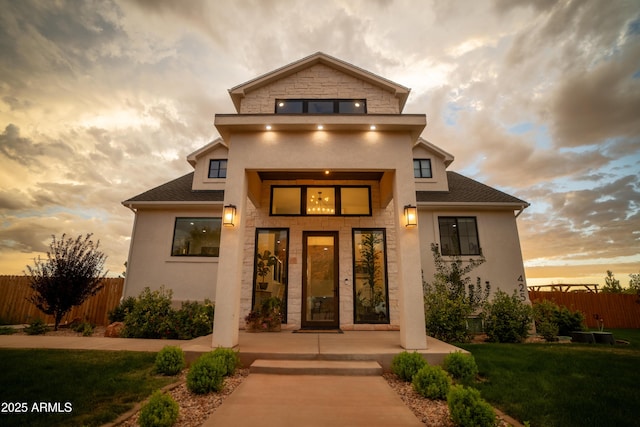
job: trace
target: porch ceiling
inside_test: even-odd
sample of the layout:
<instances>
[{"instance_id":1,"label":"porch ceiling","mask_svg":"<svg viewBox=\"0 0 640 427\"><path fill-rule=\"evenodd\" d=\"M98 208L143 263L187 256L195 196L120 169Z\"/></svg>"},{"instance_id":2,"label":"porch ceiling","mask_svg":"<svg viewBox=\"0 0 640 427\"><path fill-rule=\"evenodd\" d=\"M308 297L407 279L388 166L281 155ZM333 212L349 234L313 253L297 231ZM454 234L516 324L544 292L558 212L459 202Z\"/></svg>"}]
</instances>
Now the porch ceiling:
<instances>
[{"instance_id":1,"label":"porch ceiling","mask_svg":"<svg viewBox=\"0 0 640 427\"><path fill-rule=\"evenodd\" d=\"M285 171L259 171L258 174L262 181L269 180L348 180L359 180L380 181L384 172L378 171L332 171L328 174L321 170L317 171L299 170L301 171L290 170Z\"/></svg>"}]
</instances>

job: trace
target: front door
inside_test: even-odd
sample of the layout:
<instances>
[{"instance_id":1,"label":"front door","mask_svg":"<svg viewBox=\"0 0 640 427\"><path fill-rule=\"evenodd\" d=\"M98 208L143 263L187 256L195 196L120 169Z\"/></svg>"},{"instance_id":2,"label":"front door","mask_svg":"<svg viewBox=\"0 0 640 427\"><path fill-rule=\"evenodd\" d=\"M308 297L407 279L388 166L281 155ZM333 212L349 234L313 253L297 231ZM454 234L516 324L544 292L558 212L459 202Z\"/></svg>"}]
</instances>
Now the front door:
<instances>
[{"instance_id":1,"label":"front door","mask_svg":"<svg viewBox=\"0 0 640 427\"><path fill-rule=\"evenodd\" d=\"M302 296L302 328L339 328L338 267L338 232L303 232L303 274L302 283L303 287Z\"/></svg>"}]
</instances>

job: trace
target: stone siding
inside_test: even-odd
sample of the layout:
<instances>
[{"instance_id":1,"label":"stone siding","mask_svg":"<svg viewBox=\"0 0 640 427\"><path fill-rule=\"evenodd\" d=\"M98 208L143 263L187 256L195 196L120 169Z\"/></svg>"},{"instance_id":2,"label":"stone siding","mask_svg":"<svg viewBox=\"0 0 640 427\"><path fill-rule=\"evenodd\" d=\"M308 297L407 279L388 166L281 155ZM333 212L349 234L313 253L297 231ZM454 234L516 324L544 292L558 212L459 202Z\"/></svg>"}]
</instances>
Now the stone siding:
<instances>
[{"instance_id":1,"label":"stone siding","mask_svg":"<svg viewBox=\"0 0 640 427\"><path fill-rule=\"evenodd\" d=\"M397 278L396 238L394 214L391 202L386 208L380 208L380 194L378 182L368 181L353 181L345 182L329 181L315 182L269 181L263 183L261 207L256 209L251 202L247 202L245 244L242 281L240 326L244 329L244 318L251 308L252 300L254 260L251 254L255 254L255 228L289 228L289 259L287 307L287 328L299 328L301 324L302 296L302 266L303 262L302 245L302 231L339 231L339 316L341 328L347 330L397 330L399 326L399 302ZM390 325L354 324L352 232L352 228L375 228L386 229L387 267ZM270 199L270 185L371 185L372 216L354 217L269 216Z\"/></svg>"},{"instance_id":2,"label":"stone siding","mask_svg":"<svg viewBox=\"0 0 640 427\"><path fill-rule=\"evenodd\" d=\"M275 110L275 99L281 98L344 99L354 99L363 98L367 100L367 112L371 114L400 114L399 101L392 92L387 91L322 64L318 64L248 93L241 102L240 114L273 114Z\"/></svg>"}]
</instances>

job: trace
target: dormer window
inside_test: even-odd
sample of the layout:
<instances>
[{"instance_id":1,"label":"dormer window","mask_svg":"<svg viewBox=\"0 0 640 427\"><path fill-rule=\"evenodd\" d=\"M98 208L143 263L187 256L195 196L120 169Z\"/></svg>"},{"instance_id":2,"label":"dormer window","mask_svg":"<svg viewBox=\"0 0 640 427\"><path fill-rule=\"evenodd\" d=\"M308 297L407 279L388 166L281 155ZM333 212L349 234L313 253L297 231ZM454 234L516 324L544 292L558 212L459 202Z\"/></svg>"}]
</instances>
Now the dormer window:
<instances>
[{"instance_id":1,"label":"dormer window","mask_svg":"<svg viewBox=\"0 0 640 427\"><path fill-rule=\"evenodd\" d=\"M366 114L366 99L276 99L275 110L275 114Z\"/></svg>"},{"instance_id":2,"label":"dormer window","mask_svg":"<svg viewBox=\"0 0 640 427\"><path fill-rule=\"evenodd\" d=\"M208 178L226 178L227 166L227 159L211 159L209 166Z\"/></svg>"}]
</instances>

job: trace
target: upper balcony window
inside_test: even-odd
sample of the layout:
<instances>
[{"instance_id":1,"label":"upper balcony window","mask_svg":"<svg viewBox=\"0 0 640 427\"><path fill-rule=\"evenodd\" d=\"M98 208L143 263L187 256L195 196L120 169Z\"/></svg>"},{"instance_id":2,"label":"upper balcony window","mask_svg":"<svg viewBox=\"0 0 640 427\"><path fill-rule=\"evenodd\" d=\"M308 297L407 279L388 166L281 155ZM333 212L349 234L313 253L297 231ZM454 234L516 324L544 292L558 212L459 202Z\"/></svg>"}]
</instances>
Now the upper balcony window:
<instances>
[{"instance_id":1,"label":"upper balcony window","mask_svg":"<svg viewBox=\"0 0 640 427\"><path fill-rule=\"evenodd\" d=\"M276 99L275 110L275 114L366 114L366 99Z\"/></svg>"}]
</instances>

